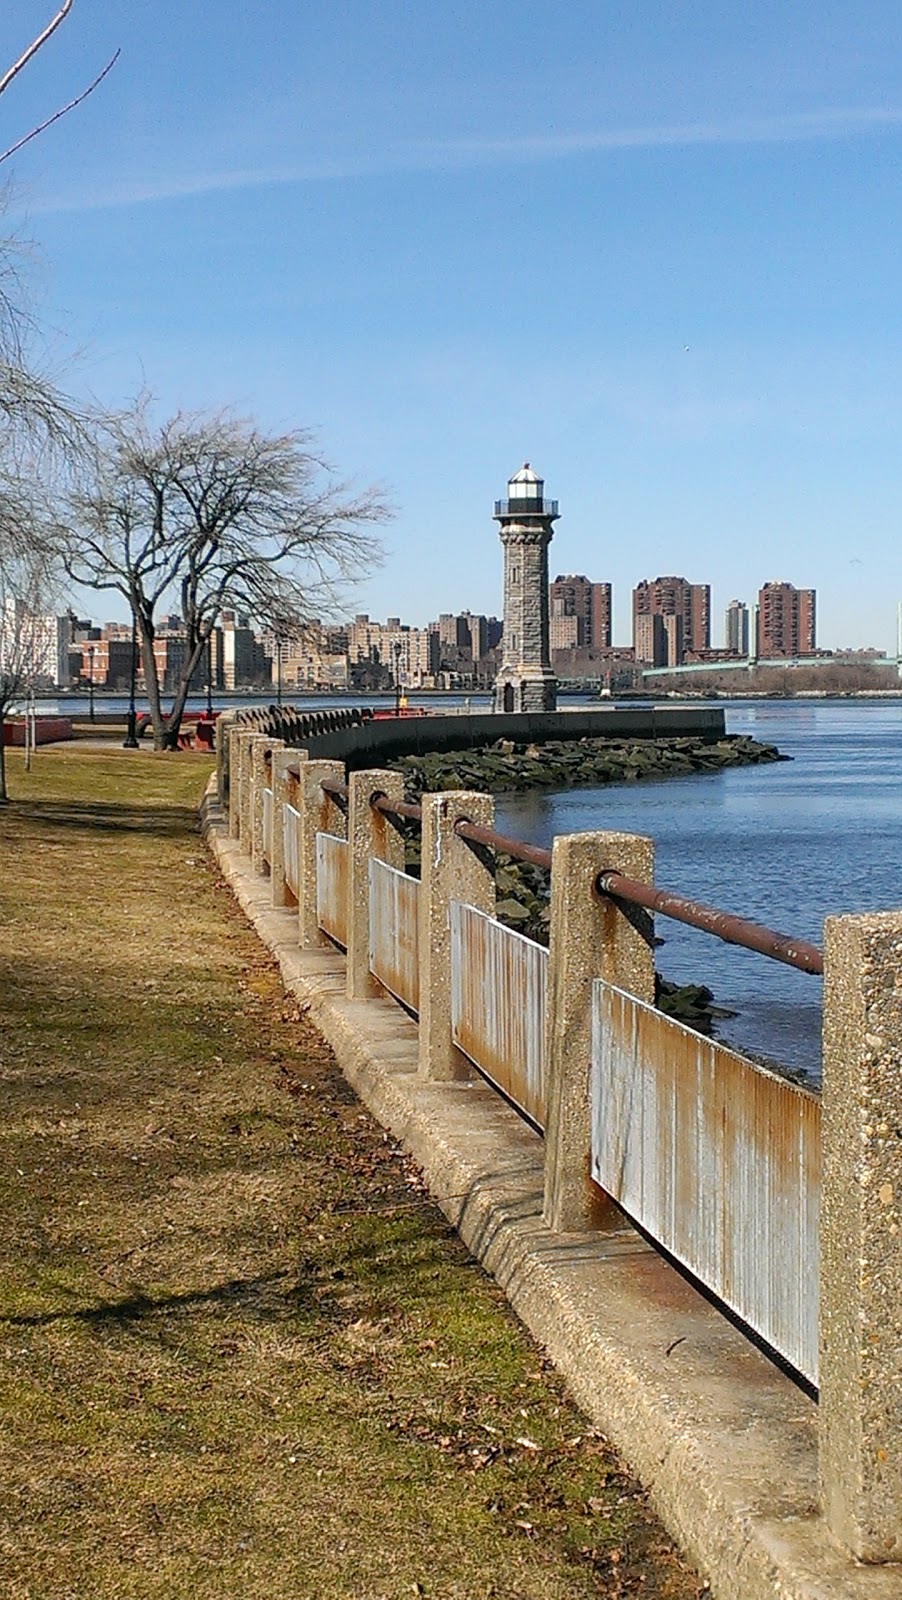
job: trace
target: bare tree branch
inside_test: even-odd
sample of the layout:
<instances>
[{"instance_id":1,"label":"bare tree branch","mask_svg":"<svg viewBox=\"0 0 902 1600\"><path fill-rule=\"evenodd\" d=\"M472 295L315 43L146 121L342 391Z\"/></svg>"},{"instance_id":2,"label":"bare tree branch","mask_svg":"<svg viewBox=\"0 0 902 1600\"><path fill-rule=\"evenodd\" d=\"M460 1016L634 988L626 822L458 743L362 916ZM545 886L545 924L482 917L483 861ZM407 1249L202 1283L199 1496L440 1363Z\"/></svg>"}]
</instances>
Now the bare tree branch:
<instances>
[{"instance_id":1,"label":"bare tree branch","mask_svg":"<svg viewBox=\"0 0 902 1600\"><path fill-rule=\"evenodd\" d=\"M18 152L28 143L87 99L109 73L121 54L121 48L117 48L113 55L106 65L86 89L39 124L0 154L0 164Z\"/></svg>"},{"instance_id":2,"label":"bare tree branch","mask_svg":"<svg viewBox=\"0 0 902 1600\"><path fill-rule=\"evenodd\" d=\"M0 96L4 92L15 77L27 64L52 35L70 12L74 0L63 0L63 4L47 26L29 45L20 57L7 71L0 81Z\"/></svg>"}]
</instances>

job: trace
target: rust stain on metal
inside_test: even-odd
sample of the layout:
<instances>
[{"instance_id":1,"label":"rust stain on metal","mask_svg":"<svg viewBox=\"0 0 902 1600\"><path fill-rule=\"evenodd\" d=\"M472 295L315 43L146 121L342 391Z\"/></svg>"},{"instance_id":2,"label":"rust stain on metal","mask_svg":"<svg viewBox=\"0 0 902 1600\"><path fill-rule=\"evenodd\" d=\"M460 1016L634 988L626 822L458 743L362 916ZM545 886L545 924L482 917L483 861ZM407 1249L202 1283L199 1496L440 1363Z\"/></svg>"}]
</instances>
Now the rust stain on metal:
<instances>
[{"instance_id":1,"label":"rust stain on metal","mask_svg":"<svg viewBox=\"0 0 902 1600\"><path fill-rule=\"evenodd\" d=\"M651 1235L812 1382L817 1382L817 1341L820 1169L820 1104L817 1096L681 1025L600 979L593 987L592 1100L592 1176Z\"/></svg>"},{"instance_id":2,"label":"rust stain on metal","mask_svg":"<svg viewBox=\"0 0 902 1600\"><path fill-rule=\"evenodd\" d=\"M544 1029L548 951L472 907L452 901L451 912L452 960L452 1036L456 1045L541 1130L545 1122Z\"/></svg>"},{"instance_id":3,"label":"rust stain on metal","mask_svg":"<svg viewBox=\"0 0 902 1600\"><path fill-rule=\"evenodd\" d=\"M346 840L320 831L316 836L317 866L317 919L319 927L341 946L347 947L347 913L348 845Z\"/></svg>"},{"instance_id":4,"label":"rust stain on metal","mask_svg":"<svg viewBox=\"0 0 902 1600\"><path fill-rule=\"evenodd\" d=\"M369 863L369 969L384 987L416 1013L419 1007L419 927L420 881L372 856Z\"/></svg>"}]
</instances>

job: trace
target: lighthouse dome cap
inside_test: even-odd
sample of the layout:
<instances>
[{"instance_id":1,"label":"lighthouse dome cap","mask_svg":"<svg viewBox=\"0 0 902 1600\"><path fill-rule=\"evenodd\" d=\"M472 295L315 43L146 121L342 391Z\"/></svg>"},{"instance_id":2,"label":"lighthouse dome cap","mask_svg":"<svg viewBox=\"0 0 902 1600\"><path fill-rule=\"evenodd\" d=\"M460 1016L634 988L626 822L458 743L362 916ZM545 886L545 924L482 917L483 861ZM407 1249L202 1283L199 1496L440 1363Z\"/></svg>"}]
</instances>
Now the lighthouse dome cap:
<instances>
[{"instance_id":1,"label":"lighthouse dome cap","mask_svg":"<svg viewBox=\"0 0 902 1600\"><path fill-rule=\"evenodd\" d=\"M527 461L521 469L508 480L510 484L538 484L543 481L533 470Z\"/></svg>"}]
</instances>

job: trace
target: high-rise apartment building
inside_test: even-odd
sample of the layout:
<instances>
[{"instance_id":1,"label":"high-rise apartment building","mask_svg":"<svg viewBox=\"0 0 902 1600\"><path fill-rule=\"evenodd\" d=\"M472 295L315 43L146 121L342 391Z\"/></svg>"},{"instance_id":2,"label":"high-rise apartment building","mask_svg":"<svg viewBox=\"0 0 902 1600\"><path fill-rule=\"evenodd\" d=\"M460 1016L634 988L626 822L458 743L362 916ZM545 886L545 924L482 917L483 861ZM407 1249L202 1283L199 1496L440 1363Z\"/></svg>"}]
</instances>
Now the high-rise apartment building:
<instances>
[{"instance_id":1,"label":"high-rise apartment building","mask_svg":"<svg viewBox=\"0 0 902 1600\"><path fill-rule=\"evenodd\" d=\"M651 615L680 618L680 627L672 624L668 632L667 665L679 665L687 654L707 651L710 647L710 586L706 584L692 584L682 577L666 576L640 582L632 592L633 642L638 659L647 659L640 654L637 624L640 618ZM647 630L640 630L643 646L648 644ZM676 659L670 659L676 652Z\"/></svg>"},{"instance_id":2,"label":"high-rise apartment building","mask_svg":"<svg viewBox=\"0 0 902 1600\"><path fill-rule=\"evenodd\" d=\"M749 658L749 608L739 600L731 600L726 608L724 636L726 649L732 654L743 659Z\"/></svg>"},{"instance_id":3,"label":"high-rise apartment building","mask_svg":"<svg viewBox=\"0 0 902 1600\"><path fill-rule=\"evenodd\" d=\"M549 593L552 648L607 649L611 648L612 603L611 583L592 583L584 575L559 575L550 585ZM568 619L575 619L576 627L568 624Z\"/></svg>"},{"instance_id":4,"label":"high-rise apartment building","mask_svg":"<svg viewBox=\"0 0 902 1600\"><path fill-rule=\"evenodd\" d=\"M651 667L662 667L667 665L668 642L665 630L665 618L659 613L645 612L635 616L633 626L634 652L636 661Z\"/></svg>"},{"instance_id":5,"label":"high-rise apartment building","mask_svg":"<svg viewBox=\"0 0 902 1600\"><path fill-rule=\"evenodd\" d=\"M758 593L757 654L760 659L788 658L815 654L816 649L816 593L814 589L797 589L791 584L784 581L773 581L765 584Z\"/></svg>"}]
</instances>

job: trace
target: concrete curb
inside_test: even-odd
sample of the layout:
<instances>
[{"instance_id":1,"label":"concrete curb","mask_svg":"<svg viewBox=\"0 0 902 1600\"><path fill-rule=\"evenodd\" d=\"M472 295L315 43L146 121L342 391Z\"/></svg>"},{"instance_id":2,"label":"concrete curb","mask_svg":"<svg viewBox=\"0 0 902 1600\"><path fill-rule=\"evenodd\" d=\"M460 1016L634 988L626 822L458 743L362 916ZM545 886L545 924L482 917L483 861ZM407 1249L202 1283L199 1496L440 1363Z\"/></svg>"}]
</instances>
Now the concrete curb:
<instances>
[{"instance_id":1,"label":"concrete curb","mask_svg":"<svg viewBox=\"0 0 902 1600\"><path fill-rule=\"evenodd\" d=\"M475 1256L500 1282L513 1308L548 1354L589 1416L616 1445L646 1487L662 1519L709 1579L714 1595L729 1600L900 1600L902 1568L861 1566L834 1545L817 1510L816 1407L812 1401L644 1242L626 1221L598 1235L551 1235L542 1222L543 1171L541 1141L479 1077L449 1084L424 1082L417 1075L417 1029L403 1009L388 998L350 1002L345 996L345 960L338 950L299 950L296 912L272 908L268 879L257 877L237 842L227 836L212 780L202 806L202 829L220 868L262 941L279 962L284 983L328 1042L354 1091L420 1164L430 1189Z\"/></svg>"}]
</instances>

